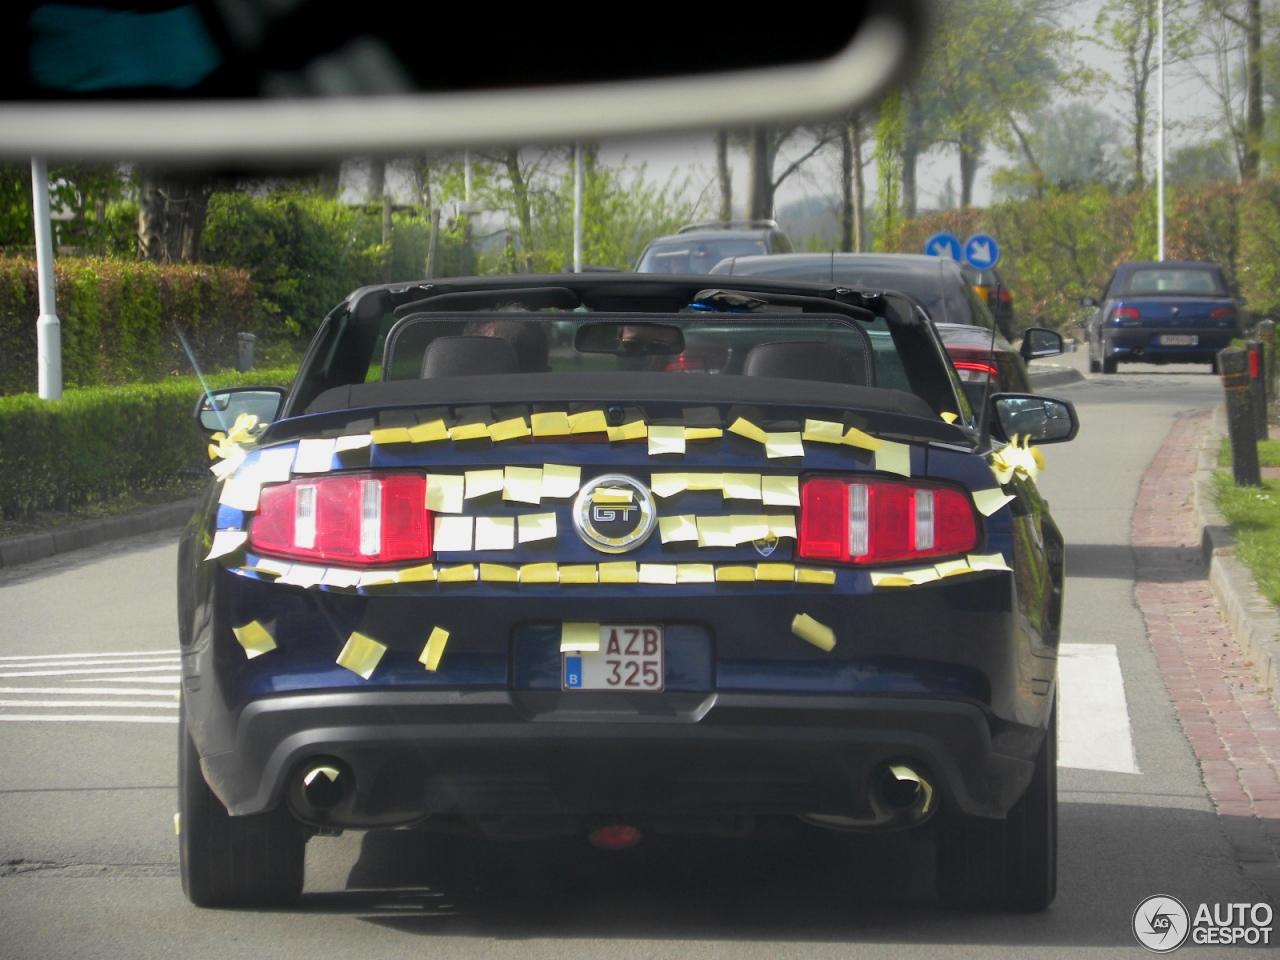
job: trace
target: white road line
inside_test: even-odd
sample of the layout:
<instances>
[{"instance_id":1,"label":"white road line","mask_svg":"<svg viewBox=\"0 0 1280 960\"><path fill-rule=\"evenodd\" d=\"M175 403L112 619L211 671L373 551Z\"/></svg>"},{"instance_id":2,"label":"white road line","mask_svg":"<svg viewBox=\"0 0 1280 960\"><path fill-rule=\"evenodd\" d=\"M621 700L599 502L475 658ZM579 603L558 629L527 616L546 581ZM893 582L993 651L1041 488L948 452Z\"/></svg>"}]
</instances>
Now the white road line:
<instances>
[{"instance_id":1,"label":"white road line","mask_svg":"<svg viewBox=\"0 0 1280 960\"><path fill-rule=\"evenodd\" d=\"M178 717L163 716L101 715L88 714L82 715L14 715L0 714L0 721L25 722L120 722L177 724Z\"/></svg>"},{"instance_id":2,"label":"white road line","mask_svg":"<svg viewBox=\"0 0 1280 960\"><path fill-rule=\"evenodd\" d=\"M42 670L11 672L0 672L0 678L12 678L54 676L65 676L91 674L117 674L152 673L174 670L174 665L157 666L123 667L84 668L61 670ZM175 674L173 683L179 681Z\"/></svg>"},{"instance_id":3,"label":"white road line","mask_svg":"<svg viewBox=\"0 0 1280 960\"><path fill-rule=\"evenodd\" d=\"M53 694L79 696L134 696L171 697L176 695L177 690L156 690L141 688L96 688L76 687L72 688L54 687L0 687L0 694Z\"/></svg>"},{"instance_id":4,"label":"white road line","mask_svg":"<svg viewBox=\"0 0 1280 960\"><path fill-rule=\"evenodd\" d=\"M115 677L108 680L104 678L90 677L91 678L79 677L68 678L66 682L75 684L109 682L148 683L153 684L168 684L176 688L181 680L179 675L169 675L168 676L148 677L133 676Z\"/></svg>"},{"instance_id":5,"label":"white road line","mask_svg":"<svg viewBox=\"0 0 1280 960\"><path fill-rule=\"evenodd\" d=\"M87 659L106 657L112 658L121 657L165 657L176 658L180 655L173 651L136 651L132 652L69 653L61 654L0 656L0 663L39 660L58 660Z\"/></svg>"},{"instance_id":6,"label":"white road line","mask_svg":"<svg viewBox=\"0 0 1280 960\"><path fill-rule=\"evenodd\" d=\"M114 701L84 700L14 700L0 699L0 708L23 707L96 707L121 708L176 709L180 705L176 702Z\"/></svg>"},{"instance_id":7,"label":"white road line","mask_svg":"<svg viewBox=\"0 0 1280 960\"><path fill-rule=\"evenodd\" d=\"M1060 767L1138 774L1123 680L1116 648L1108 644L1062 644L1059 653L1059 680L1061 689L1058 754Z\"/></svg>"}]
</instances>

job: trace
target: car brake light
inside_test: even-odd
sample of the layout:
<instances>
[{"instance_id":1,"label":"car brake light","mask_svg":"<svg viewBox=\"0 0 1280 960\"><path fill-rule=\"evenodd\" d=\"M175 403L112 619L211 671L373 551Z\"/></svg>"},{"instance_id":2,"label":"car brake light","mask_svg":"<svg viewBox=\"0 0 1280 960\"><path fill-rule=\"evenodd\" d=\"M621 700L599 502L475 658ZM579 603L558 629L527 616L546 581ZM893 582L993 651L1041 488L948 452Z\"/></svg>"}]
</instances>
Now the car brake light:
<instances>
[{"instance_id":1,"label":"car brake light","mask_svg":"<svg viewBox=\"0 0 1280 960\"><path fill-rule=\"evenodd\" d=\"M699 359L689 357L687 354L680 354L668 363L664 368L664 372L705 372L705 364Z\"/></svg>"},{"instance_id":2,"label":"car brake light","mask_svg":"<svg viewBox=\"0 0 1280 960\"><path fill-rule=\"evenodd\" d=\"M907 561L966 553L978 545L978 526L970 498L962 491L944 487L932 487L889 481L868 481L824 478L805 481L802 486L798 552L804 558L866 565Z\"/></svg>"},{"instance_id":3,"label":"car brake light","mask_svg":"<svg viewBox=\"0 0 1280 960\"><path fill-rule=\"evenodd\" d=\"M1215 309L1211 314L1211 319L1218 321L1220 326L1229 326L1234 325L1236 318L1236 312L1234 308L1228 307Z\"/></svg>"},{"instance_id":4,"label":"car brake light","mask_svg":"<svg viewBox=\"0 0 1280 960\"><path fill-rule=\"evenodd\" d=\"M1012 300L1012 296L1009 290L1004 287L999 287L997 290L997 295L1000 302L1006 304L1011 304Z\"/></svg>"},{"instance_id":5,"label":"car brake light","mask_svg":"<svg viewBox=\"0 0 1280 960\"><path fill-rule=\"evenodd\" d=\"M267 486L261 489L259 507L249 525L249 546L256 552L293 558L352 564L366 564L428 558L431 551L431 515L425 508L426 478L413 474L354 474L295 480L289 483Z\"/></svg>"},{"instance_id":6,"label":"car brake light","mask_svg":"<svg viewBox=\"0 0 1280 960\"><path fill-rule=\"evenodd\" d=\"M1140 314L1138 310L1134 308L1117 308L1110 313L1109 322L1115 325L1128 326L1140 324Z\"/></svg>"},{"instance_id":7,"label":"car brake light","mask_svg":"<svg viewBox=\"0 0 1280 960\"><path fill-rule=\"evenodd\" d=\"M973 382L984 383L997 375L998 371L995 365L974 361L953 360L954 366L961 380L965 382Z\"/></svg>"}]
</instances>

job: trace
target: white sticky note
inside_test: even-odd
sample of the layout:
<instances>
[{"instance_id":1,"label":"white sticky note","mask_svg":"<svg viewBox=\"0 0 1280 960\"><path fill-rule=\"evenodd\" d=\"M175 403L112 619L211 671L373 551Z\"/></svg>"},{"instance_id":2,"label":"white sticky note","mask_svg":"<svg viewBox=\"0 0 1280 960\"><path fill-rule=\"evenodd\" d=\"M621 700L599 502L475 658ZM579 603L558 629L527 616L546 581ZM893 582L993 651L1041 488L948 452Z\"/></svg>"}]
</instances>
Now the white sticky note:
<instances>
[{"instance_id":1,"label":"white sticky note","mask_svg":"<svg viewBox=\"0 0 1280 960\"><path fill-rule=\"evenodd\" d=\"M243 546L247 540L248 536L247 532L241 531L224 531L215 531L210 551L204 559L209 560L224 556L233 552Z\"/></svg>"},{"instance_id":2,"label":"white sticky note","mask_svg":"<svg viewBox=\"0 0 1280 960\"><path fill-rule=\"evenodd\" d=\"M767 538L770 532L769 518L763 515L733 515L729 518L735 545L746 543Z\"/></svg>"},{"instance_id":3,"label":"white sticky note","mask_svg":"<svg viewBox=\"0 0 1280 960\"><path fill-rule=\"evenodd\" d=\"M219 503L241 511L252 512L258 510L261 484L257 470L252 467L246 467L225 482L219 498Z\"/></svg>"},{"instance_id":4,"label":"white sticky note","mask_svg":"<svg viewBox=\"0 0 1280 960\"><path fill-rule=\"evenodd\" d=\"M432 545L434 550L446 552L468 551L472 550L473 526L473 517L437 517L435 521L435 531Z\"/></svg>"},{"instance_id":5,"label":"white sticky note","mask_svg":"<svg viewBox=\"0 0 1280 960\"><path fill-rule=\"evenodd\" d=\"M522 515L518 517L518 543L524 543L535 542L550 539L554 539L557 535L556 514L548 512L544 513Z\"/></svg>"},{"instance_id":6,"label":"white sticky note","mask_svg":"<svg viewBox=\"0 0 1280 960\"><path fill-rule=\"evenodd\" d=\"M543 482L543 472L542 468L517 467L507 466L504 471L503 489L503 498L510 501L538 505L541 501Z\"/></svg>"},{"instance_id":7,"label":"white sticky note","mask_svg":"<svg viewBox=\"0 0 1280 960\"><path fill-rule=\"evenodd\" d=\"M723 487L723 475L719 473L701 474L689 473L687 477L687 489L691 491L721 491Z\"/></svg>"},{"instance_id":8,"label":"white sticky note","mask_svg":"<svg viewBox=\"0 0 1280 960\"><path fill-rule=\"evenodd\" d=\"M334 567L327 570L321 581L321 585L340 588L352 588L358 586L362 575L362 571Z\"/></svg>"},{"instance_id":9,"label":"white sticky note","mask_svg":"<svg viewBox=\"0 0 1280 960\"><path fill-rule=\"evenodd\" d=\"M580 488L581 467L552 464L544 464L542 471L542 478L541 497L546 498L560 499L574 497Z\"/></svg>"},{"instance_id":10,"label":"white sticky note","mask_svg":"<svg viewBox=\"0 0 1280 960\"><path fill-rule=\"evenodd\" d=\"M876 471L893 473L907 477L911 477L910 450L910 445L885 440L875 452L875 467Z\"/></svg>"},{"instance_id":11,"label":"white sticky note","mask_svg":"<svg viewBox=\"0 0 1280 960\"><path fill-rule=\"evenodd\" d=\"M761 497L765 506L800 506L800 501L798 489L798 477L792 476L763 476L761 480Z\"/></svg>"},{"instance_id":12,"label":"white sticky note","mask_svg":"<svg viewBox=\"0 0 1280 960\"><path fill-rule=\"evenodd\" d=\"M753 500L758 502L761 498L762 493L761 482L763 478L758 474L724 473L722 477L722 491L724 499Z\"/></svg>"},{"instance_id":13,"label":"white sticky note","mask_svg":"<svg viewBox=\"0 0 1280 960\"><path fill-rule=\"evenodd\" d=\"M560 647L561 652L595 652L599 650L601 629L599 622L564 622L562 626L562 633Z\"/></svg>"},{"instance_id":14,"label":"white sticky note","mask_svg":"<svg viewBox=\"0 0 1280 960\"><path fill-rule=\"evenodd\" d=\"M372 434L367 433L365 434L343 436L335 439L335 453L339 454L367 448L371 446L372 442Z\"/></svg>"},{"instance_id":15,"label":"white sticky note","mask_svg":"<svg viewBox=\"0 0 1280 960\"><path fill-rule=\"evenodd\" d=\"M654 495L660 498L668 498L684 491L688 488L688 475L684 473L656 473L651 475L650 488Z\"/></svg>"},{"instance_id":16,"label":"white sticky note","mask_svg":"<svg viewBox=\"0 0 1280 960\"><path fill-rule=\"evenodd\" d=\"M966 559L970 567L976 571L1001 570L1010 570L1002 553L987 555L968 555Z\"/></svg>"},{"instance_id":17,"label":"white sticky note","mask_svg":"<svg viewBox=\"0 0 1280 960\"><path fill-rule=\"evenodd\" d=\"M293 473L316 473L327 472L331 470L336 445L336 439L301 439L299 443L293 467Z\"/></svg>"},{"instance_id":18,"label":"white sticky note","mask_svg":"<svg viewBox=\"0 0 1280 960\"><path fill-rule=\"evenodd\" d=\"M238 468L243 464L247 456L243 449L236 447L225 458L210 465L209 469L218 480L223 480L235 473Z\"/></svg>"},{"instance_id":19,"label":"white sticky note","mask_svg":"<svg viewBox=\"0 0 1280 960\"><path fill-rule=\"evenodd\" d=\"M305 588L317 585L322 581L327 572L325 567L306 564L294 564L287 573L277 580L277 584L287 584Z\"/></svg>"},{"instance_id":20,"label":"white sticky note","mask_svg":"<svg viewBox=\"0 0 1280 960\"><path fill-rule=\"evenodd\" d=\"M767 520L770 534L780 538L788 538L797 539L795 515L768 515Z\"/></svg>"},{"instance_id":21,"label":"white sticky note","mask_svg":"<svg viewBox=\"0 0 1280 960\"><path fill-rule=\"evenodd\" d=\"M696 518L697 530L697 540L699 547L730 547L735 546L739 543L731 517L723 516L701 517Z\"/></svg>"},{"instance_id":22,"label":"white sticky note","mask_svg":"<svg viewBox=\"0 0 1280 960\"><path fill-rule=\"evenodd\" d=\"M426 509L436 513L461 513L464 506L464 477L455 475L429 474L426 479L426 494L425 503Z\"/></svg>"},{"instance_id":23,"label":"white sticky note","mask_svg":"<svg viewBox=\"0 0 1280 960\"><path fill-rule=\"evenodd\" d=\"M262 449L259 453L257 464L258 477L261 483L277 483L289 481L297 449L291 447Z\"/></svg>"},{"instance_id":24,"label":"white sticky note","mask_svg":"<svg viewBox=\"0 0 1280 960\"><path fill-rule=\"evenodd\" d=\"M696 519L693 515L681 515L679 516L659 517L660 538L663 543L691 541L699 540L698 530Z\"/></svg>"},{"instance_id":25,"label":"white sticky note","mask_svg":"<svg viewBox=\"0 0 1280 960\"><path fill-rule=\"evenodd\" d=\"M643 563L639 565L638 577L639 583L664 584L675 584L677 580L677 564L655 564Z\"/></svg>"},{"instance_id":26,"label":"white sticky note","mask_svg":"<svg viewBox=\"0 0 1280 960\"><path fill-rule=\"evenodd\" d=\"M513 550L515 545L515 517L476 517L475 522L475 550ZM437 549L441 549L437 543Z\"/></svg>"},{"instance_id":27,"label":"white sticky note","mask_svg":"<svg viewBox=\"0 0 1280 960\"><path fill-rule=\"evenodd\" d=\"M801 432L767 433L765 445L767 458L804 457L804 451Z\"/></svg>"},{"instance_id":28,"label":"white sticky note","mask_svg":"<svg viewBox=\"0 0 1280 960\"><path fill-rule=\"evenodd\" d=\"M471 470L465 472L465 489L464 498L469 499L499 492L503 489L504 481L504 471L500 469L489 469L487 470Z\"/></svg>"},{"instance_id":29,"label":"white sticky note","mask_svg":"<svg viewBox=\"0 0 1280 960\"><path fill-rule=\"evenodd\" d=\"M1017 498L1012 495L1008 495L998 488L976 491L972 495L977 509L985 516L991 516L1006 504Z\"/></svg>"},{"instance_id":30,"label":"white sticky note","mask_svg":"<svg viewBox=\"0 0 1280 960\"><path fill-rule=\"evenodd\" d=\"M648 431L648 455L677 454L683 454L685 450L685 435L683 426L649 426Z\"/></svg>"},{"instance_id":31,"label":"white sticky note","mask_svg":"<svg viewBox=\"0 0 1280 960\"><path fill-rule=\"evenodd\" d=\"M677 564L677 583L715 583L715 569L712 564L692 563Z\"/></svg>"}]
</instances>

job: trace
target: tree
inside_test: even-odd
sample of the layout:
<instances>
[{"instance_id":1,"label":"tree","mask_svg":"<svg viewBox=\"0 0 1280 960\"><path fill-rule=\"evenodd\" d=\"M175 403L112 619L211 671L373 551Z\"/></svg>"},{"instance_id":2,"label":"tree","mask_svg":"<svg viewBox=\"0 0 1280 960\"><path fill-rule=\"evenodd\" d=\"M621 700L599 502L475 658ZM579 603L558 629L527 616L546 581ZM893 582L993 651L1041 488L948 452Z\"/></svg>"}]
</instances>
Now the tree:
<instances>
[{"instance_id":1,"label":"tree","mask_svg":"<svg viewBox=\"0 0 1280 960\"><path fill-rule=\"evenodd\" d=\"M1031 114L1026 125L1017 128L1021 154L1014 164L996 172L992 179L997 193L1016 198L1043 197L1046 188L1053 187L1062 190L1076 190L1090 184L1113 185L1119 179L1122 160L1119 149L1120 125L1113 117L1086 103L1071 102Z\"/></svg>"},{"instance_id":2,"label":"tree","mask_svg":"<svg viewBox=\"0 0 1280 960\"><path fill-rule=\"evenodd\" d=\"M215 190L215 180L210 176L202 173L165 171L145 167L140 169L138 219L138 254L140 259L161 263L198 262L201 257L203 236L210 198Z\"/></svg>"},{"instance_id":3,"label":"tree","mask_svg":"<svg viewBox=\"0 0 1280 960\"><path fill-rule=\"evenodd\" d=\"M747 132L747 146L749 157L748 218L755 220L772 219L774 212L776 192L782 183L794 174L838 136L829 124L782 127L755 126ZM784 144L793 138L805 145L798 157L787 163L780 173L774 172Z\"/></svg>"},{"instance_id":4,"label":"tree","mask_svg":"<svg viewBox=\"0 0 1280 960\"><path fill-rule=\"evenodd\" d=\"M718 214L720 220L727 221L733 219L732 180L728 159L728 146L729 134L727 130L721 129L716 132L716 148L717 180L719 188L719 203Z\"/></svg>"}]
</instances>

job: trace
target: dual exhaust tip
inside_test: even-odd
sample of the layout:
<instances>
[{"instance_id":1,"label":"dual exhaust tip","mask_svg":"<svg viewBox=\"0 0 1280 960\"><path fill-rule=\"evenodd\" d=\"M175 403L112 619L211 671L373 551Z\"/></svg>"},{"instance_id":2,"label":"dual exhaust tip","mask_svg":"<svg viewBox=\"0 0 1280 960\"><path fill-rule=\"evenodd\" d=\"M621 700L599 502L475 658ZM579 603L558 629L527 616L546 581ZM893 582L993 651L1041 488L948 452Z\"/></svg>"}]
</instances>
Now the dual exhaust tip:
<instances>
[{"instance_id":1,"label":"dual exhaust tip","mask_svg":"<svg viewBox=\"0 0 1280 960\"><path fill-rule=\"evenodd\" d=\"M312 821L319 820L323 821L328 813L334 810L354 795L355 777L344 763L331 758L316 758L304 764L292 781L289 793L289 801L295 812L305 820Z\"/></svg>"},{"instance_id":2,"label":"dual exhaust tip","mask_svg":"<svg viewBox=\"0 0 1280 960\"><path fill-rule=\"evenodd\" d=\"M855 831L907 827L923 823L935 813L939 801L931 780L910 762L896 762L880 765L870 779L868 800L873 816L869 819L823 814L806 814L802 819L813 824L831 829Z\"/></svg>"}]
</instances>

